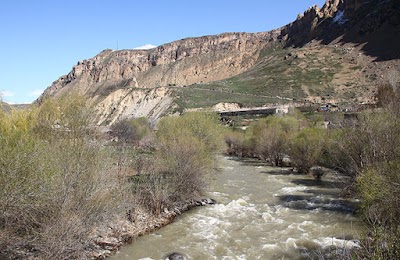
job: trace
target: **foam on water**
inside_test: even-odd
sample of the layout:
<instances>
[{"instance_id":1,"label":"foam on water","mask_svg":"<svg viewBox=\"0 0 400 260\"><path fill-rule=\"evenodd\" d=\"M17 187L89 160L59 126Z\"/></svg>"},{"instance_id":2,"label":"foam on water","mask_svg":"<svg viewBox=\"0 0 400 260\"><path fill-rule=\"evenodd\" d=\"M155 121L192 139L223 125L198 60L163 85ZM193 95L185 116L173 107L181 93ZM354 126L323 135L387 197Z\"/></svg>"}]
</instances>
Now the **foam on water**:
<instances>
[{"instance_id":1,"label":"foam on water","mask_svg":"<svg viewBox=\"0 0 400 260\"><path fill-rule=\"evenodd\" d=\"M356 248L360 247L359 241L357 240L348 240L340 239L333 237L321 237L323 238L313 239L312 241L319 244L323 248L325 248L333 246L340 248L341 248L349 249L357 247Z\"/></svg>"},{"instance_id":2,"label":"foam on water","mask_svg":"<svg viewBox=\"0 0 400 260\"><path fill-rule=\"evenodd\" d=\"M273 216L272 215L272 214L268 212L264 212L263 214L262 212L262 218L266 221L264 222L271 223L283 223L284 221L283 219L277 218Z\"/></svg>"},{"instance_id":3,"label":"foam on water","mask_svg":"<svg viewBox=\"0 0 400 260\"><path fill-rule=\"evenodd\" d=\"M303 191L308 189L308 187L300 185L299 186L289 187L285 187L281 189L281 192L284 194L291 194L295 192Z\"/></svg>"},{"instance_id":4,"label":"foam on water","mask_svg":"<svg viewBox=\"0 0 400 260\"><path fill-rule=\"evenodd\" d=\"M264 244L262 247L262 249L266 250L264 249L269 249L269 250L278 248L278 245L276 244Z\"/></svg>"}]
</instances>

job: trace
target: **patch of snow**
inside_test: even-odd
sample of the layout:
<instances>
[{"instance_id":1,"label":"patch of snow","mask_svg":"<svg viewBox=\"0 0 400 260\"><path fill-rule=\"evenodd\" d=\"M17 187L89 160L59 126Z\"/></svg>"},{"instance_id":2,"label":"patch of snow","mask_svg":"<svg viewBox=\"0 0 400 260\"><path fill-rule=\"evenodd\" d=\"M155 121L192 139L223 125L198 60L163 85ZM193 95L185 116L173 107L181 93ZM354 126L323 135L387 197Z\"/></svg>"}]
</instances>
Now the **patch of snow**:
<instances>
[{"instance_id":1,"label":"patch of snow","mask_svg":"<svg viewBox=\"0 0 400 260\"><path fill-rule=\"evenodd\" d=\"M348 19L345 19L344 16L344 11L341 10L337 12L335 17L333 19L333 23L337 23L338 25L342 25L348 21Z\"/></svg>"}]
</instances>

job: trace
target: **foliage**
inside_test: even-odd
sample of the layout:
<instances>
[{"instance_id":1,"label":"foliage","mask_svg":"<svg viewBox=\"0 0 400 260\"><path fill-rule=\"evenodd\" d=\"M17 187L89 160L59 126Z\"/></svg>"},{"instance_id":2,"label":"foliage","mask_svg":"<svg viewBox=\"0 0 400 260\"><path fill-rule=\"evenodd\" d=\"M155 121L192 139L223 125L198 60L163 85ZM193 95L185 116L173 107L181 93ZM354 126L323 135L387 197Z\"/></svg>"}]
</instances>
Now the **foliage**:
<instances>
[{"instance_id":1,"label":"foliage","mask_svg":"<svg viewBox=\"0 0 400 260\"><path fill-rule=\"evenodd\" d=\"M214 167L215 161L215 157L222 149L222 129L218 122L216 115L209 113L199 113L187 113L179 117L172 117L164 118L158 123L157 130L156 152L150 156L152 158L144 163L140 160L137 162L140 167L140 175L134 176L132 184L139 204L147 209L154 214L159 215L165 209L170 209L178 205L181 205L204 194L208 178Z\"/></svg>"},{"instance_id":2,"label":"foliage","mask_svg":"<svg viewBox=\"0 0 400 260\"><path fill-rule=\"evenodd\" d=\"M19 245L32 247L44 258L52 259L75 258L83 257L87 240L93 226L117 213L124 205L123 187L116 178L112 178L108 173L108 156L96 140L96 136L90 125L90 109L83 103L81 97L69 96L59 100L48 100L40 107L33 107L28 110L13 111L8 114L1 114L0 130L0 233L7 234L7 239L0 241L0 245L7 247ZM0 235L0 240L5 237Z\"/></svg>"},{"instance_id":3,"label":"foliage","mask_svg":"<svg viewBox=\"0 0 400 260\"><path fill-rule=\"evenodd\" d=\"M390 161L398 157L400 146L400 141L399 120L392 114L384 112L377 113L368 111L357 115L358 116L352 124L352 126L345 128L337 132L337 140L332 147L331 152L337 168L351 176L354 177L361 173L366 168L379 162Z\"/></svg>"},{"instance_id":4,"label":"foliage","mask_svg":"<svg viewBox=\"0 0 400 260\"><path fill-rule=\"evenodd\" d=\"M111 130L118 139L119 143L124 144L131 144L138 145L141 140L150 135L150 125L147 118L141 117L142 118L123 119L117 122L111 126Z\"/></svg>"},{"instance_id":5,"label":"foliage","mask_svg":"<svg viewBox=\"0 0 400 260\"><path fill-rule=\"evenodd\" d=\"M69 138L75 136L84 137L86 134L91 135L90 131L92 130L90 120L92 119L91 115L93 114L92 108L87 103L84 97L74 94L66 95L58 99L48 99L43 102L38 110L36 125L34 129L35 133L41 138L45 139L56 138Z\"/></svg>"},{"instance_id":6,"label":"foliage","mask_svg":"<svg viewBox=\"0 0 400 260\"><path fill-rule=\"evenodd\" d=\"M358 253L364 256L373 257L377 259L397 259L400 254L400 180L400 159L393 162L382 162L375 166L364 170L357 178L356 182L357 186L357 190L362 202L363 215L369 226L369 239L364 241L363 249Z\"/></svg>"},{"instance_id":7,"label":"foliage","mask_svg":"<svg viewBox=\"0 0 400 260\"><path fill-rule=\"evenodd\" d=\"M293 163L298 170L298 172L307 174L310 170L320 159L324 151L325 147L325 130L318 128L313 128L309 127L303 129L295 135L295 137L290 140L289 145L288 153Z\"/></svg>"},{"instance_id":8,"label":"foliage","mask_svg":"<svg viewBox=\"0 0 400 260\"><path fill-rule=\"evenodd\" d=\"M377 111L368 111L360 114L345 128L340 131L335 147L336 153L332 151L332 156L343 171L354 177L357 194L361 197L363 217L368 224L369 233L367 238L363 241L362 248L356 252L357 257L362 258L387 259L398 259L400 254L399 226L400 212L400 173L400 134L399 119L400 111L398 90L393 85L394 80L391 84L382 85L378 91L378 104L382 107Z\"/></svg>"},{"instance_id":9,"label":"foliage","mask_svg":"<svg viewBox=\"0 0 400 260\"><path fill-rule=\"evenodd\" d=\"M226 154L231 155L242 157L254 157L255 155L253 139L251 135L246 132L246 133L238 129L234 129L236 130L228 131L226 132L224 138L227 145L227 149Z\"/></svg>"},{"instance_id":10,"label":"foliage","mask_svg":"<svg viewBox=\"0 0 400 260\"><path fill-rule=\"evenodd\" d=\"M212 154L216 154L221 151L223 147L222 136L223 132L223 128L219 125L219 121L217 115L213 113L209 112L190 112L183 115L179 117L170 117L162 119L159 123L158 127L157 136L161 142L164 140L168 140L170 141L178 139L181 133L187 131L196 138L200 141L205 144L207 151Z\"/></svg>"},{"instance_id":11,"label":"foliage","mask_svg":"<svg viewBox=\"0 0 400 260\"><path fill-rule=\"evenodd\" d=\"M299 127L298 121L293 117L288 116L280 117L274 116L276 117L267 117L266 119L260 120L252 125L249 130L253 136L253 140L256 153L261 158L270 160L272 162L277 166L281 166L285 154L287 149L288 141L294 133Z\"/></svg>"}]
</instances>

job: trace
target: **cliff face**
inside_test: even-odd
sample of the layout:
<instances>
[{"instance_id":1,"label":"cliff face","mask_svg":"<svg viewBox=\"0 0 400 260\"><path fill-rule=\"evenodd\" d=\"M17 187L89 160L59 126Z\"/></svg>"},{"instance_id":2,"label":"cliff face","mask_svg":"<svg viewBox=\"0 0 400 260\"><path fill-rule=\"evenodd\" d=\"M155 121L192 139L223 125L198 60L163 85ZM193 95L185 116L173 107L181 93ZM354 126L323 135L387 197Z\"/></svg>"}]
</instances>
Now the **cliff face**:
<instances>
[{"instance_id":1,"label":"cliff face","mask_svg":"<svg viewBox=\"0 0 400 260\"><path fill-rule=\"evenodd\" d=\"M325 20L330 19L331 24L343 25L347 21L354 17L354 15L359 8L364 4L364 0L327 0L322 9L315 5L311 7L302 14L299 14L296 20L283 28L281 36L283 39L288 41L288 44L292 44L296 46L306 43L315 37L319 37L322 32L321 25Z\"/></svg>"},{"instance_id":2,"label":"cliff face","mask_svg":"<svg viewBox=\"0 0 400 260\"><path fill-rule=\"evenodd\" d=\"M323 7L314 6L305 11L303 15L299 15L296 20L283 28L280 38L286 40L286 46L302 47L312 40L317 40L324 44L328 44L334 41L344 44L347 43L364 44L361 50L368 55L376 57L377 60L385 60L400 59L400 50L396 46L400 46L400 6L398 0L327 0Z\"/></svg>"},{"instance_id":3,"label":"cliff face","mask_svg":"<svg viewBox=\"0 0 400 260\"><path fill-rule=\"evenodd\" d=\"M254 34L240 33L229 33L213 36L208 36L197 38L190 38L166 44L150 50L121 50L117 51L105 50L93 58L78 63L68 75L60 77L50 88L46 90L45 95L51 95L68 91L77 91L83 94L101 92L114 86L123 87L148 88L171 85L185 85L200 82L209 82L225 78L239 73L254 65L258 57L259 50L269 42L277 38L279 32L255 33Z\"/></svg>"},{"instance_id":4,"label":"cliff face","mask_svg":"<svg viewBox=\"0 0 400 260\"><path fill-rule=\"evenodd\" d=\"M149 92L148 89L166 86L179 86L220 80L238 74L248 69L255 64L258 59L260 50L270 42L276 40L280 31L250 34L246 33L227 33L214 36L208 36L196 38L190 38L166 44L150 50L121 50L117 51L105 50L93 58L78 63L69 74L61 77L52 84L38 101L47 96L59 96L69 92L79 93L87 96L95 105L99 115L99 123L112 122L122 116L127 116L128 111L132 112L132 106L145 100L147 103L158 104L156 100L160 101L160 97L156 93L162 93L169 96L172 91ZM132 114L139 114L145 116L150 116L150 114L133 112ZM119 109L109 109L114 107Z\"/></svg>"}]
</instances>

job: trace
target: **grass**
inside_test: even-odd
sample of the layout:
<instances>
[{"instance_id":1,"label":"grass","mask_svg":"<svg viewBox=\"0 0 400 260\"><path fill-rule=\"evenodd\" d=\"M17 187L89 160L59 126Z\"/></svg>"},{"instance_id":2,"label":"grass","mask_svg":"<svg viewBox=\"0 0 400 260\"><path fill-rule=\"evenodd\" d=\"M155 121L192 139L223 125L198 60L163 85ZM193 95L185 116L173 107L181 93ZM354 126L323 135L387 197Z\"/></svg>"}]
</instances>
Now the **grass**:
<instances>
[{"instance_id":1,"label":"grass","mask_svg":"<svg viewBox=\"0 0 400 260\"><path fill-rule=\"evenodd\" d=\"M176 102L180 110L191 108L210 107L220 102L234 102L243 104L245 106L257 106L274 103L287 103L291 100L296 101L301 101L310 95L329 97L335 96L335 89L331 83L335 75L340 72L343 68L339 60L340 56L332 48L318 48L303 50L283 48L283 44L276 42L265 48L260 52L259 61L254 67L247 71L227 79L210 83L195 84L184 88L176 88L175 90L177 97ZM303 52L306 55L298 55Z\"/></svg>"},{"instance_id":2,"label":"grass","mask_svg":"<svg viewBox=\"0 0 400 260\"><path fill-rule=\"evenodd\" d=\"M220 102L239 103L245 106L260 106L264 105L268 103L276 103L282 100L265 97L252 95L244 93L240 93L236 92L231 93L218 89L213 90L209 88L205 88L204 85L200 86L196 85L196 88L192 87L176 89L175 90L177 97L175 101L179 108L178 110L183 109L198 108L203 107L211 107ZM217 87L219 86L215 85Z\"/></svg>"}]
</instances>

